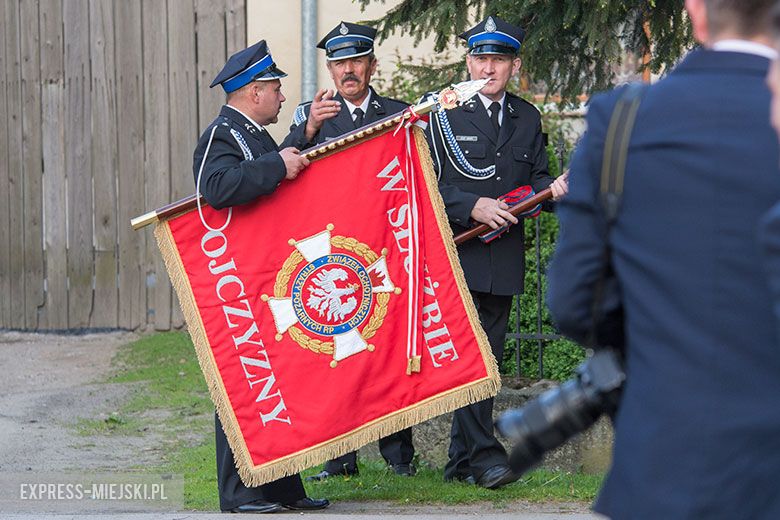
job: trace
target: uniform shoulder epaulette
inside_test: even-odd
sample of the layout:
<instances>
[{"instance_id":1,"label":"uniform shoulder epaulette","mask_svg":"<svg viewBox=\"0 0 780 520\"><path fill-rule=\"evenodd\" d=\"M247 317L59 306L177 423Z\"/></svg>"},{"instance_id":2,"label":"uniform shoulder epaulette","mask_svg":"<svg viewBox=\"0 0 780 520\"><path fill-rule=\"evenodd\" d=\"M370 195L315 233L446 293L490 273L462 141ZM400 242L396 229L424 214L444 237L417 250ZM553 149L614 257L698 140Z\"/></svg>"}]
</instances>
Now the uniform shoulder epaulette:
<instances>
[{"instance_id":1,"label":"uniform shoulder epaulette","mask_svg":"<svg viewBox=\"0 0 780 520\"><path fill-rule=\"evenodd\" d=\"M311 105L312 101L308 101L299 104L296 108L293 115L293 125L297 126L304 122L308 117L307 111L307 107Z\"/></svg>"},{"instance_id":2,"label":"uniform shoulder epaulette","mask_svg":"<svg viewBox=\"0 0 780 520\"><path fill-rule=\"evenodd\" d=\"M532 108L533 108L534 111L539 112L539 109L531 102L515 94L508 92L506 94L508 98L519 101L523 104L527 105Z\"/></svg>"}]
</instances>

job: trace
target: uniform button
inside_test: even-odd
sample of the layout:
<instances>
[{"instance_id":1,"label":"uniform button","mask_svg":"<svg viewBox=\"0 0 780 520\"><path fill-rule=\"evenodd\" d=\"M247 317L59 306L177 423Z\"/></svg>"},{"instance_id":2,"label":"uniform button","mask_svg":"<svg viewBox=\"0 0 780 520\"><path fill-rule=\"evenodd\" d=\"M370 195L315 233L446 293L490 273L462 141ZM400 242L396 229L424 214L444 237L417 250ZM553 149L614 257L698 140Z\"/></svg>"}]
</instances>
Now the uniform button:
<instances>
[{"instance_id":1,"label":"uniform button","mask_svg":"<svg viewBox=\"0 0 780 520\"><path fill-rule=\"evenodd\" d=\"M469 153L469 150L465 150L464 153L466 155L470 154Z\"/></svg>"},{"instance_id":2,"label":"uniform button","mask_svg":"<svg viewBox=\"0 0 780 520\"><path fill-rule=\"evenodd\" d=\"M496 181L501 181L501 177L499 176L500 177L496 177Z\"/></svg>"},{"instance_id":3,"label":"uniform button","mask_svg":"<svg viewBox=\"0 0 780 520\"><path fill-rule=\"evenodd\" d=\"M496 155L496 157L501 157L501 152L497 152Z\"/></svg>"}]
</instances>

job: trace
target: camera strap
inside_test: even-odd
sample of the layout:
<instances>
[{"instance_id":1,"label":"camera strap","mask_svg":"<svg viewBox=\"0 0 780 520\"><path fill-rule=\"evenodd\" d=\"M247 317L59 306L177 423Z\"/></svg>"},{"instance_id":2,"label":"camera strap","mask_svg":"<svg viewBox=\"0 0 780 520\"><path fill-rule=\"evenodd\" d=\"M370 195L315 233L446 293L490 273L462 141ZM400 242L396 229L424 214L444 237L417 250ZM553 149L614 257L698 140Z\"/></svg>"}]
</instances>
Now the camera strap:
<instances>
[{"instance_id":1,"label":"camera strap","mask_svg":"<svg viewBox=\"0 0 780 520\"><path fill-rule=\"evenodd\" d=\"M633 83L628 86L616 104L610 120L604 146L601 175L600 192L601 203L607 217L608 228L614 223L619 210L622 197L624 177L630 139L640 104L647 87L645 83Z\"/></svg>"},{"instance_id":2,"label":"camera strap","mask_svg":"<svg viewBox=\"0 0 780 520\"><path fill-rule=\"evenodd\" d=\"M616 219L621 205L625 173L629 144L639 107L647 88L647 83L633 83L626 88L617 102L611 116L604 145L600 185L600 200L606 219L604 258L604 268L595 287L592 308L592 324L587 346L594 347L598 346L597 333L603 312L603 299L607 283L614 280L612 269L609 240L610 230Z\"/></svg>"}]
</instances>

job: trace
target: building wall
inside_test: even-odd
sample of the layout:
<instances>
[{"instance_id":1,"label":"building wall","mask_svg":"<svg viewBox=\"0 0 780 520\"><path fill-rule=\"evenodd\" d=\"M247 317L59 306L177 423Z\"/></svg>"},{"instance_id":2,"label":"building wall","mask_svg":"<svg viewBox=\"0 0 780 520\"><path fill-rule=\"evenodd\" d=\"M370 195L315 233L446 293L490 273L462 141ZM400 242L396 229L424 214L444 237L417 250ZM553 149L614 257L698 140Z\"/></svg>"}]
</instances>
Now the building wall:
<instances>
[{"instance_id":1,"label":"building wall","mask_svg":"<svg viewBox=\"0 0 780 520\"><path fill-rule=\"evenodd\" d=\"M268 42L277 65L290 75L283 81L283 93L288 99L283 105L278 124L269 128L269 132L279 141L286 135L295 108L301 100L301 1L282 2L274 0L247 0L247 41L249 45L263 38ZM372 2L363 13L359 6L351 0L319 0L317 18L318 30L317 41L342 21L357 22L379 18L390 9L398 4L400 0L388 0L384 3ZM378 75L388 75L394 66L396 53L405 56L412 56L414 61L424 58L431 59L433 46L432 38L422 40L416 49L412 44L413 38L396 34L376 45L375 50L379 62ZM325 63L324 51L318 49L318 88L333 87Z\"/></svg>"}]
</instances>

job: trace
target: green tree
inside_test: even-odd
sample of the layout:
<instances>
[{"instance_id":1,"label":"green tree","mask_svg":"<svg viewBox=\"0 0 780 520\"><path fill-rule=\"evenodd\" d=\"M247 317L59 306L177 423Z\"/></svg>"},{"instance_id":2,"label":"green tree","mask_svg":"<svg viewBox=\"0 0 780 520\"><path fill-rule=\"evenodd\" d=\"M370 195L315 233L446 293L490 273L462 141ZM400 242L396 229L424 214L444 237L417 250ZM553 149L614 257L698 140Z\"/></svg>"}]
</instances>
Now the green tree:
<instances>
[{"instance_id":1,"label":"green tree","mask_svg":"<svg viewBox=\"0 0 780 520\"><path fill-rule=\"evenodd\" d=\"M616 67L621 65L626 52L650 58L646 63L640 60L640 68L656 72L677 61L685 50L692 45L691 28L683 9L683 0L404 0L380 19L368 22L377 27L381 36L397 32L411 35L417 44L422 38L434 35L435 51L464 48L457 40L458 35L489 14L496 14L507 21L524 27L527 33L522 52L524 69L532 82L545 84L547 93L559 93L564 101L575 99L577 95L605 89L614 83ZM459 57L451 63L429 63L408 67L421 92L431 85L440 85L464 78L464 61ZM370 3L385 0L356 0L364 7Z\"/></svg>"}]
</instances>

